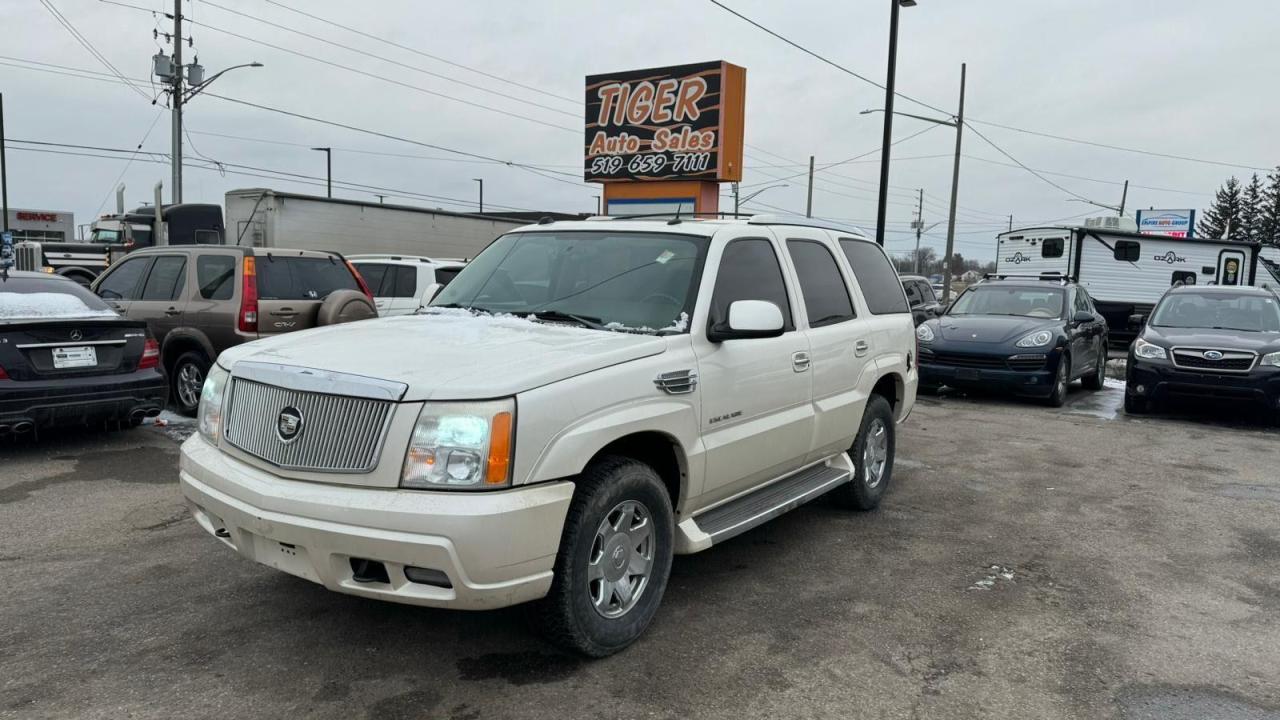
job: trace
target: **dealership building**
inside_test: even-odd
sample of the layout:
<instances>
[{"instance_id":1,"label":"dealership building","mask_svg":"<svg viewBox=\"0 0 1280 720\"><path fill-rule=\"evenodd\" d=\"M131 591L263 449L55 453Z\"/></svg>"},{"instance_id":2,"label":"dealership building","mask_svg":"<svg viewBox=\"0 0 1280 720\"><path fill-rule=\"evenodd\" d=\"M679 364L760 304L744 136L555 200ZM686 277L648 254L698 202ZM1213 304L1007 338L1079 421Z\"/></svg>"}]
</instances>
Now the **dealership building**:
<instances>
[{"instance_id":1,"label":"dealership building","mask_svg":"<svg viewBox=\"0 0 1280 720\"><path fill-rule=\"evenodd\" d=\"M12 234L15 242L29 241L42 242L76 242L76 231L73 213L68 211L18 209L11 207L8 211L8 228Z\"/></svg>"}]
</instances>

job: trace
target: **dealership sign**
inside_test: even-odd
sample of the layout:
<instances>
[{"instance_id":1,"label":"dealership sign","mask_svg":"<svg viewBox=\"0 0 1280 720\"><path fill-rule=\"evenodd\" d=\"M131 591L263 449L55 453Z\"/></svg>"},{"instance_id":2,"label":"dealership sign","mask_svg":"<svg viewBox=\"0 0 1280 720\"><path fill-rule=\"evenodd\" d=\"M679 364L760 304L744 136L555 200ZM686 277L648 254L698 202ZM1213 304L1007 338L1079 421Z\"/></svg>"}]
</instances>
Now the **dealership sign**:
<instances>
[{"instance_id":1,"label":"dealership sign","mask_svg":"<svg viewBox=\"0 0 1280 720\"><path fill-rule=\"evenodd\" d=\"M1162 235L1176 237L1191 237L1194 231L1195 211L1190 209L1182 210L1168 210L1153 209L1149 210L1138 210L1137 215L1138 232L1142 234L1153 235Z\"/></svg>"},{"instance_id":2,"label":"dealership sign","mask_svg":"<svg viewBox=\"0 0 1280 720\"><path fill-rule=\"evenodd\" d=\"M586 78L585 156L584 177L589 182L671 180L737 181L741 179L745 82L745 69L722 61L594 75Z\"/></svg>"}]
</instances>

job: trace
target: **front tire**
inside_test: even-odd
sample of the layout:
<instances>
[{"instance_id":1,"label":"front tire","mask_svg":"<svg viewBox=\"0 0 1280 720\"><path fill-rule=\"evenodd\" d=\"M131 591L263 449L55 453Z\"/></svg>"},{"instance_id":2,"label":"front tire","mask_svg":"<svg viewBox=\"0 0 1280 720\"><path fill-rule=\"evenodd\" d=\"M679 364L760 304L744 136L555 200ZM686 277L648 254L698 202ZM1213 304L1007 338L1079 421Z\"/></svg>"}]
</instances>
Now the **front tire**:
<instances>
[{"instance_id":1,"label":"front tire","mask_svg":"<svg viewBox=\"0 0 1280 720\"><path fill-rule=\"evenodd\" d=\"M896 429L892 407L882 395L872 394L868 401L859 431L850 450L850 454L854 462L855 474L851 482L842 485L832 492L834 497L841 506L860 511L868 511L876 508L884 496L891 480L896 446Z\"/></svg>"},{"instance_id":2,"label":"front tire","mask_svg":"<svg viewBox=\"0 0 1280 720\"><path fill-rule=\"evenodd\" d=\"M1046 403L1051 407L1060 408L1065 404L1069 387L1071 366L1069 354L1062 354L1054 380L1054 384L1051 393L1046 399Z\"/></svg>"},{"instance_id":3,"label":"front tire","mask_svg":"<svg viewBox=\"0 0 1280 720\"><path fill-rule=\"evenodd\" d=\"M180 355L171 368L170 383L174 405L180 414L193 418L197 413L199 400L204 382L211 364L202 352L192 351Z\"/></svg>"},{"instance_id":4,"label":"front tire","mask_svg":"<svg viewBox=\"0 0 1280 720\"><path fill-rule=\"evenodd\" d=\"M591 657L605 657L626 648L644 632L656 613L666 587L673 559L674 515L667 489L652 467L628 458L606 457L588 467L579 478L566 521L549 594L535 606L535 620L550 642Z\"/></svg>"},{"instance_id":5,"label":"front tire","mask_svg":"<svg viewBox=\"0 0 1280 720\"><path fill-rule=\"evenodd\" d=\"M1098 391L1103 389L1104 385L1107 356L1107 347L1104 341L1100 347L1094 372L1082 378L1082 385L1087 389L1093 391Z\"/></svg>"},{"instance_id":6,"label":"front tire","mask_svg":"<svg viewBox=\"0 0 1280 720\"><path fill-rule=\"evenodd\" d=\"M1125 397L1124 406L1126 414L1133 415L1141 415L1150 412L1150 402L1146 398L1142 398L1126 393Z\"/></svg>"}]
</instances>

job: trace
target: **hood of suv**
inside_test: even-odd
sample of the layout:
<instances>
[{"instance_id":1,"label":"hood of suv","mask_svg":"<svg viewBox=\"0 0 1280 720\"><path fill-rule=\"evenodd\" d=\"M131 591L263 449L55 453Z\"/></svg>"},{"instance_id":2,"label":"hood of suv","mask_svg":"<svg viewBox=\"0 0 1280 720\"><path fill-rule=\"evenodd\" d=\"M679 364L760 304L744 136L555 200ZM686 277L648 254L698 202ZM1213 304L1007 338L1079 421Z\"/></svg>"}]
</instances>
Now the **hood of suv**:
<instances>
[{"instance_id":1,"label":"hood of suv","mask_svg":"<svg viewBox=\"0 0 1280 720\"><path fill-rule=\"evenodd\" d=\"M1158 327L1147 325L1142 334L1143 339L1168 347L1180 347L1206 349L1252 351L1263 355L1280 349L1280 337L1275 333L1223 329Z\"/></svg>"},{"instance_id":2,"label":"hood of suv","mask_svg":"<svg viewBox=\"0 0 1280 720\"><path fill-rule=\"evenodd\" d=\"M937 321L941 337L947 341L982 343L1003 343L1014 342L1027 335L1042 329L1051 329L1061 325L1061 321L1051 318L1031 318L1018 316L968 315L945 315Z\"/></svg>"},{"instance_id":3,"label":"hood of suv","mask_svg":"<svg viewBox=\"0 0 1280 720\"><path fill-rule=\"evenodd\" d=\"M231 348L221 355L218 362L234 371L234 363L247 360L312 368L402 382L409 385L405 400L456 400L504 397L581 374L664 352L668 339L657 336L593 330L571 326L533 322L513 317L473 316L463 310L449 313L402 316L343 324L264 339Z\"/></svg>"}]
</instances>

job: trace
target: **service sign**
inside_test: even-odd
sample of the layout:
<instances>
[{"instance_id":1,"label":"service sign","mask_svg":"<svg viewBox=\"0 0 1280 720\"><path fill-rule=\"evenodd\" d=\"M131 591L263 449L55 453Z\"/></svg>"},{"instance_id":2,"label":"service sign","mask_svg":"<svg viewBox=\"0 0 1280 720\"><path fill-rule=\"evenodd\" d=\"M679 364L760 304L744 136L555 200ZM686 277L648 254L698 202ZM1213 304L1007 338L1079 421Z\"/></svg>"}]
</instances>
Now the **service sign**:
<instances>
[{"instance_id":1,"label":"service sign","mask_svg":"<svg viewBox=\"0 0 1280 720\"><path fill-rule=\"evenodd\" d=\"M1138 233L1152 235L1161 235L1184 238L1192 236L1194 229L1195 210L1187 209L1171 210L1152 209L1137 211Z\"/></svg>"},{"instance_id":2,"label":"service sign","mask_svg":"<svg viewBox=\"0 0 1280 720\"><path fill-rule=\"evenodd\" d=\"M673 180L736 181L741 180L745 81L745 69L722 61L594 75L586 78L585 180L589 182Z\"/></svg>"}]
</instances>

